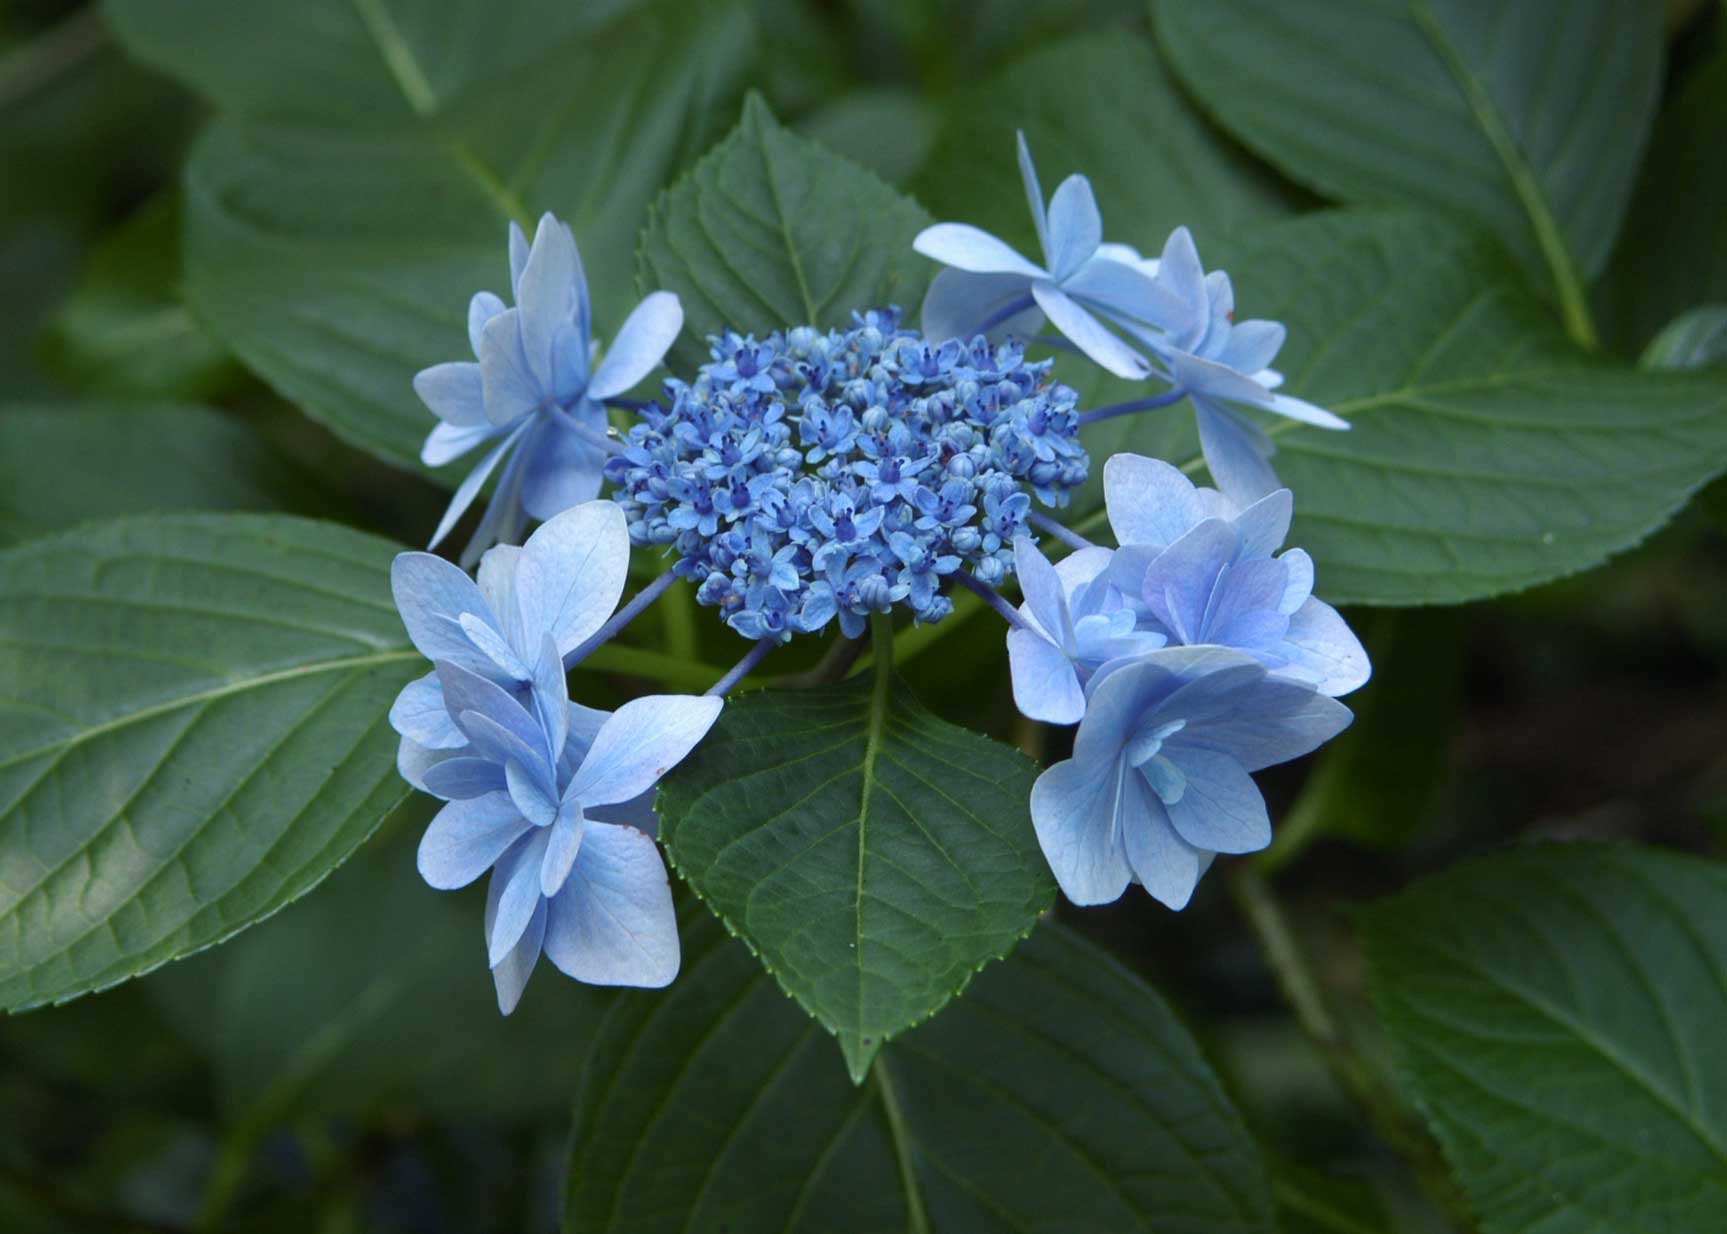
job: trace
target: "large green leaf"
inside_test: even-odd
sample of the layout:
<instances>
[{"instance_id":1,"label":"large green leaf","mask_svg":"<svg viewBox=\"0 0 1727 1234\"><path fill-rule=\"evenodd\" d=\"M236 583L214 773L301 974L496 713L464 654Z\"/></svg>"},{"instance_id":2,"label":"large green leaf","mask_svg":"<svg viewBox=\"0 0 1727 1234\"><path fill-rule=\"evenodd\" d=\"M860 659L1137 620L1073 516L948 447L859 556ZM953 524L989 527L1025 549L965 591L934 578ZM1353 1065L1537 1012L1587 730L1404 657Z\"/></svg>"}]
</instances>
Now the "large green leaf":
<instances>
[{"instance_id":1,"label":"large green leaf","mask_svg":"<svg viewBox=\"0 0 1727 1234\"><path fill-rule=\"evenodd\" d=\"M395 693L424 667L407 642L387 590L392 544L335 526L277 516L183 515L123 519L32 542L0 555L0 1006L16 1010L110 985L228 936L312 888L405 796L385 715Z\"/></svg>"},{"instance_id":2,"label":"large green leaf","mask_svg":"<svg viewBox=\"0 0 1727 1234\"><path fill-rule=\"evenodd\" d=\"M1403 1079L1431 1122L1489 1234L1592 1234L1597 1231L1700 1231L1727 1229L1727 919L1727 867L1643 849L1581 846L1506 853L1445 872L1367 910L1361 919L1375 1001L1398 1049Z\"/></svg>"},{"instance_id":3,"label":"large green leaf","mask_svg":"<svg viewBox=\"0 0 1727 1234\"><path fill-rule=\"evenodd\" d=\"M1160 0L1154 11L1174 68L1202 103L1238 136L1293 177L1339 199L1369 204L1414 204L1447 212L1488 229L1509 247L1525 270L1556 297L1576 338L1592 338L1583 288L1604 266L1613 247L1653 113L1661 74L1660 5L1622 0L1398 0L1216 0L1202 4Z\"/></svg>"},{"instance_id":4,"label":"large green leaf","mask_svg":"<svg viewBox=\"0 0 1727 1234\"><path fill-rule=\"evenodd\" d=\"M1572 347L1489 242L1435 218L1403 213L1343 212L1278 223L1223 251L1222 262L1235 272L1242 314L1286 321L1290 338L1277 363L1290 391L1335 410L1353 423L1348 433L1313 429L1285 419L1268 426L1279 447L1273 465L1297 495L1293 539L1318 559L1320 592L1333 601L1390 604L1452 603L1514 590L1593 566L1661 525L1699 486L1727 465L1727 381L1720 373L1642 373L1601 362Z\"/></svg>"},{"instance_id":5,"label":"large green leaf","mask_svg":"<svg viewBox=\"0 0 1727 1234\"><path fill-rule=\"evenodd\" d=\"M747 99L741 125L656 201L638 247L639 277L643 287L664 287L680 294L686 314L686 332L677 352L686 368L706 357L699 340L726 327L759 335L796 324L849 326L852 311L896 303L910 311L920 302L931 264L911 251L912 238L931 221L922 208L861 167L780 126L759 96Z\"/></svg>"},{"instance_id":6,"label":"large green leaf","mask_svg":"<svg viewBox=\"0 0 1727 1234\"><path fill-rule=\"evenodd\" d=\"M608 1004L612 992L572 981L542 964L521 1004L509 1018L498 1013L483 942L483 886L457 894L433 891L416 875L414 852L428 810L407 809L313 895L229 944L156 973L141 986L155 995L180 1028L211 1056L224 1115L254 1136L297 1116L360 1116L387 1107L456 1117L529 1115L562 1111L575 1091L588 1034Z\"/></svg>"},{"instance_id":7,"label":"large green leaf","mask_svg":"<svg viewBox=\"0 0 1727 1234\"><path fill-rule=\"evenodd\" d=\"M1047 46L961 92L950 105L935 149L915 184L920 197L940 218L976 224L1035 256L1038 244L1015 158L1015 130L1024 130L1046 194L1071 172L1084 172L1094 185L1109 240L1132 244L1155 256L1172 228L1185 224L1193 228L1201 244L1240 224L1273 218L1289 211L1287 195L1270 175L1219 137L1177 90L1149 42L1129 32L1083 34Z\"/></svg>"},{"instance_id":8,"label":"large green leaf","mask_svg":"<svg viewBox=\"0 0 1727 1234\"><path fill-rule=\"evenodd\" d=\"M1036 764L1011 748L940 720L923 708L883 662L871 674L831 688L754 693L733 700L700 748L665 781L659 798L664 842L681 875L759 955L789 993L838 1038L854 1077L861 1079L881 1042L937 1011L986 963L1011 948L1053 899L1053 885L1031 827L1028 801Z\"/></svg>"},{"instance_id":9,"label":"large green leaf","mask_svg":"<svg viewBox=\"0 0 1727 1234\"><path fill-rule=\"evenodd\" d=\"M200 406L161 403L135 404L69 402L0 407L0 544L7 544L80 522L128 514L181 509L272 509L288 502L299 480L245 424Z\"/></svg>"},{"instance_id":10,"label":"large green leaf","mask_svg":"<svg viewBox=\"0 0 1727 1234\"><path fill-rule=\"evenodd\" d=\"M663 0L602 28L546 41L533 62L464 81L458 97L435 91L395 127L311 127L258 120L224 119L198 143L187 172L186 256L189 304L204 326L281 393L355 443L399 464L415 465L422 440L435 422L411 390L410 379L424 365L470 355L465 324L468 299L478 289L508 290L505 225L512 217L528 227L547 209L569 220L582 247L600 334L609 337L633 302L631 252L649 201L676 169L703 150L730 107L745 68L752 27L742 0L711 4ZM402 91L412 97L405 45L395 64Z\"/></svg>"},{"instance_id":11,"label":"large green leaf","mask_svg":"<svg viewBox=\"0 0 1727 1234\"><path fill-rule=\"evenodd\" d=\"M890 1044L876 1060L867 1085L853 1089L814 1025L790 1007L742 947L705 919L684 925L685 970L667 995L620 998L599 1028L578 1097L565 1210L567 1234L655 1234L694 1230L786 1234L1031 1234L1267 1234L1275 1229L1264 1162L1191 1038L1154 992L1091 945L1053 923L1038 930L1009 960L986 971L947 1013Z\"/></svg>"},{"instance_id":12,"label":"large green leaf","mask_svg":"<svg viewBox=\"0 0 1727 1234\"><path fill-rule=\"evenodd\" d=\"M1606 288L1621 338L1632 350L1643 346L1671 318L1706 301L1727 301L1727 165L1717 156L1727 138L1727 52L1698 70L1659 119Z\"/></svg>"}]
</instances>

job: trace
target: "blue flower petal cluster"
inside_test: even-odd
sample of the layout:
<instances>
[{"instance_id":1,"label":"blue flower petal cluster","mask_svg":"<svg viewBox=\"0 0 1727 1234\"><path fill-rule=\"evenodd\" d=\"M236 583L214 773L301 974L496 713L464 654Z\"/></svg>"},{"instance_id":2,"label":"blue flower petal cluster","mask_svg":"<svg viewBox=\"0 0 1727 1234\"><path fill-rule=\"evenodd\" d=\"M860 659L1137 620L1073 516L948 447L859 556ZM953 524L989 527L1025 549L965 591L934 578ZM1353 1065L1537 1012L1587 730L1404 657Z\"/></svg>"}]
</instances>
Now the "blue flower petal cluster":
<instances>
[{"instance_id":1,"label":"blue flower petal cluster","mask_svg":"<svg viewBox=\"0 0 1727 1234\"><path fill-rule=\"evenodd\" d=\"M490 544L517 541L529 517L544 520L600 494L606 420L603 403L640 383L661 361L682 327L682 306L672 292L652 292L633 310L596 367L588 291L578 250L569 227L548 213L542 217L531 248L518 225L510 225L509 246L514 308L491 292L478 292L469 303L468 333L477 362L445 362L417 373L413 388L440 421L424 443L422 462L438 467L489 441L495 443L463 481L427 547L437 547L476 498L487 479L499 471L493 496L462 561L469 566Z\"/></svg>"},{"instance_id":2,"label":"blue flower petal cluster","mask_svg":"<svg viewBox=\"0 0 1727 1234\"><path fill-rule=\"evenodd\" d=\"M903 604L921 621L939 621L953 606L942 590L946 577L962 569L989 584L1013 570L1013 541L1024 534L1033 496L1057 508L1088 475L1089 459L1076 437L1075 392L1052 381L1049 362L1027 363L1018 344L952 340L936 346L898 324L897 310L856 313L853 329L825 332L805 327L756 338L727 333L711 339L711 359L690 382L667 381L667 402L644 407L622 453L608 460L605 470L637 544L665 546L678 555L677 573L696 582L699 602L719 608L725 621L745 637L784 639L838 622L846 635L857 636L870 615Z\"/></svg>"},{"instance_id":3,"label":"blue flower petal cluster","mask_svg":"<svg viewBox=\"0 0 1727 1234\"><path fill-rule=\"evenodd\" d=\"M630 547L622 513L609 502L584 503L546 522L522 547L496 546L481 561L479 586L451 564L425 553L401 553L391 572L397 603L415 645L434 662L434 673L405 687L390 715L402 738L398 767L408 782L446 802L421 839L418 864L425 881L441 890L464 886L491 870L484 929L501 1011L512 1012L542 951L567 975L594 984L664 986L677 974L679 947L667 875L651 834L654 822L649 796L660 776L684 757L712 726L723 705L716 697L650 696L633 700L611 714L569 702L562 658L606 622L621 590Z\"/></svg>"}]
</instances>

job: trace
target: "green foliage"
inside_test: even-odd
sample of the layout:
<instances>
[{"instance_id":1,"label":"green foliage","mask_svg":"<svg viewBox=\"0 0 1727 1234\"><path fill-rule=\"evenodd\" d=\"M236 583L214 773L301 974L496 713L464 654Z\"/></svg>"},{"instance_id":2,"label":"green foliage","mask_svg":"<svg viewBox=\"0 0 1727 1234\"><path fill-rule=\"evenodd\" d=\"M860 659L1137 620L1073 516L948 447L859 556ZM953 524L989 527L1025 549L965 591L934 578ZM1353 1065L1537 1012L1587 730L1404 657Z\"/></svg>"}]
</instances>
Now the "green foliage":
<instances>
[{"instance_id":1,"label":"green foliage","mask_svg":"<svg viewBox=\"0 0 1727 1234\"><path fill-rule=\"evenodd\" d=\"M241 422L196 405L65 402L0 407L0 544L10 544L87 520L176 509L265 510L288 505L303 482ZM77 458L76 467L45 466L46 460ZM130 482L117 485L116 477L127 475ZM148 458L152 465L140 468L137 461Z\"/></svg>"},{"instance_id":2,"label":"green foliage","mask_svg":"<svg viewBox=\"0 0 1727 1234\"><path fill-rule=\"evenodd\" d=\"M1360 918L1375 1001L1399 1052L1402 1077L1435 1129L1488 1234L1538 1230L1548 1234L1581 1234L1598 1230L1712 1230L1727 1227L1727 1067L1722 1066L1722 1024L1727 1018L1727 867L1695 859L1627 847L1525 849L1458 866L1368 909Z\"/></svg>"},{"instance_id":3,"label":"green foliage","mask_svg":"<svg viewBox=\"0 0 1727 1234\"><path fill-rule=\"evenodd\" d=\"M1368 0L1225 0L1201 5L1160 0L1154 10L1174 68L1207 109L1267 160L1320 192L1351 203L1420 205L1474 223L1504 242L1530 277L1557 299L1575 338L1592 340L1583 288L1607 263L1650 126L1660 79L1660 19L1656 6L1615 0L1526 0L1510 6L1466 0L1419 0L1391 7Z\"/></svg>"},{"instance_id":4,"label":"green foliage","mask_svg":"<svg viewBox=\"0 0 1727 1234\"><path fill-rule=\"evenodd\" d=\"M1095 948L1059 926L1044 925L1005 962L987 969L948 1013L884 1047L862 1087L853 1088L813 1025L791 1008L745 951L710 922L685 914L686 970L668 995L621 997L600 1026L577 1099L565 1211L565 1234L650 1234L678 1230L875 1232L975 1234L1048 1229L1070 1234L1270 1234L1275 1228L1264 1162L1194 1043L1159 996Z\"/></svg>"},{"instance_id":5,"label":"green foliage","mask_svg":"<svg viewBox=\"0 0 1727 1234\"><path fill-rule=\"evenodd\" d=\"M1036 767L1020 753L930 715L883 662L871 674L831 688L753 693L732 701L701 747L664 782L659 800L665 844L679 873L758 954L790 995L838 1038L854 1079L861 1082L882 1042L941 1009L980 967L1012 947L1053 899L1053 886L1032 830L1027 803Z\"/></svg>"},{"instance_id":6,"label":"green foliage","mask_svg":"<svg viewBox=\"0 0 1727 1234\"><path fill-rule=\"evenodd\" d=\"M1727 384L1717 375L1637 372L1602 363L1572 346L1491 246L1465 231L1413 213L1324 213L1254 232L1227 250L1227 264L1253 272L1240 294L1243 314L1283 320L1291 334L1278 363L1290 387L1352 421L1350 432L1327 432L1282 420L1270 426L1280 478L1295 491L1297 515L1292 538L1316 558L1320 592L1332 602L1392 604L1454 603L1519 589L1597 564L1660 527L1693 491L1727 464Z\"/></svg>"},{"instance_id":7,"label":"green foliage","mask_svg":"<svg viewBox=\"0 0 1727 1234\"><path fill-rule=\"evenodd\" d=\"M185 515L124 519L32 542L0 555L0 867L0 1005L15 1010L100 989L226 937L316 886L407 793L393 767L394 739L385 718L392 697L420 668L387 594L389 543L331 525L269 516Z\"/></svg>"},{"instance_id":8,"label":"green foliage","mask_svg":"<svg viewBox=\"0 0 1727 1234\"><path fill-rule=\"evenodd\" d=\"M500 38L487 3L400 6L374 0L364 5L270 8L285 37L263 71L251 53L263 36L245 10L218 3L119 3L119 30L133 48L210 92L232 112L204 135L187 169L187 291L193 310L221 341L282 394L352 442L392 462L413 467L433 420L408 385L413 372L434 362L467 357L466 302L480 287L508 291L504 236L511 219L530 229L543 209L569 220L582 244L602 335L616 329L630 305L630 254L645 206L679 167L703 150L737 94L752 26L743 4L662 0L595 28L588 5L515 6L522 24Z\"/></svg>"},{"instance_id":9,"label":"green foliage","mask_svg":"<svg viewBox=\"0 0 1727 1234\"><path fill-rule=\"evenodd\" d=\"M758 335L798 324L849 325L853 310L895 303L908 308L920 302L931 264L911 251L911 239L932 220L924 211L869 172L782 128L758 95L746 101L741 124L656 202L641 236L638 258L641 289L662 288L678 293L686 315L685 334L672 362L685 371L707 357L701 339L726 327Z\"/></svg>"}]
</instances>

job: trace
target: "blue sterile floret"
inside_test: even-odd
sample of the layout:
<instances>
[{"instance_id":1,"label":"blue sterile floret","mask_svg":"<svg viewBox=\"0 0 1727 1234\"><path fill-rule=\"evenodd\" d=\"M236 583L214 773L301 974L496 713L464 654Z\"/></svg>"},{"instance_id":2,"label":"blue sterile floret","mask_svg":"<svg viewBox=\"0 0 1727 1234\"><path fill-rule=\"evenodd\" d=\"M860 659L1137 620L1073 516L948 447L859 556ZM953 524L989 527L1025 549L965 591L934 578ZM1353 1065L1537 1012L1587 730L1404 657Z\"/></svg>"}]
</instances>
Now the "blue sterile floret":
<instances>
[{"instance_id":1,"label":"blue sterile floret","mask_svg":"<svg viewBox=\"0 0 1727 1234\"><path fill-rule=\"evenodd\" d=\"M751 639L814 632L837 618L846 635L860 634L869 615L902 603L921 621L941 620L953 607L942 589L946 576L963 569L992 584L1014 569L1013 540L1026 535L1032 497L1060 508L1089 471L1089 457L1078 440L1074 391L1053 381L1049 361L1028 362L1019 344L952 340L936 346L900 324L897 308L856 313L851 330L825 332L805 326L758 339L729 332L710 338L711 358L691 382L669 380L664 402L649 405L605 470L636 544L663 546L677 555L676 572L696 582L699 602L719 608L726 623Z\"/></svg>"}]
</instances>

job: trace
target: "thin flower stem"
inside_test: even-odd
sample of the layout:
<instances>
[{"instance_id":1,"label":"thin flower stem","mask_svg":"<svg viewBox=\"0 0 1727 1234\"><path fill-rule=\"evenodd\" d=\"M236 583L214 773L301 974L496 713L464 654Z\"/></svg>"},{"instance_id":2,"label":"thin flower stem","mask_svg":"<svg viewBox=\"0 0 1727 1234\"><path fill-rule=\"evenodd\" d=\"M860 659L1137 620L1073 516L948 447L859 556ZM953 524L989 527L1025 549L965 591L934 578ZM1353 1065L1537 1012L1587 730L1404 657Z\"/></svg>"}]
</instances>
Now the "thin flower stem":
<instances>
[{"instance_id":1,"label":"thin flower stem","mask_svg":"<svg viewBox=\"0 0 1727 1234\"><path fill-rule=\"evenodd\" d=\"M566 422L565 427L581 440L607 453L615 455L625 453L627 448L620 442L602 433L598 433L572 422Z\"/></svg>"},{"instance_id":2,"label":"thin flower stem","mask_svg":"<svg viewBox=\"0 0 1727 1234\"><path fill-rule=\"evenodd\" d=\"M723 697L741 680L758 665L765 656L780 644L780 640L770 635L760 640L742 657L738 663L705 692L706 696Z\"/></svg>"},{"instance_id":3,"label":"thin flower stem","mask_svg":"<svg viewBox=\"0 0 1727 1234\"><path fill-rule=\"evenodd\" d=\"M963 571L956 571L948 576L977 595L987 603L1015 629L1024 628L1026 624L1017 611L990 585Z\"/></svg>"},{"instance_id":4,"label":"thin flower stem","mask_svg":"<svg viewBox=\"0 0 1727 1234\"><path fill-rule=\"evenodd\" d=\"M1031 294L1028 293L1014 299L991 315L973 331L973 334L986 334L991 330L1034 306L1035 302Z\"/></svg>"},{"instance_id":5,"label":"thin flower stem","mask_svg":"<svg viewBox=\"0 0 1727 1234\"><path fill-rule=\"evenodd\" d=\"M1179 386L1160 395L1109 405L1079 413L1076 421L1079 426L1092 424L1118 416L1171 405L1186 396L1186 391Z\"/></svg>"},{"instance_id":6,"label":"thin flower stem","mask_svg":"<svg viewBox=\"0 0 1727 1234\"><path fill-rule=\"evenodd\" d=\"M1437 1146L1393 1088L1365 1060L1334 1010L1276 895L1264 877L1250 864L1238 862L1228 884L1261 949L1262 955L1304 1034L1310 1039L1345 1092L1362 1108L1377 1133L1408 1162L1414 1176L1431 1198L1463 1231L1477 1228L1467 1204L1456 1188Z\"/></svg>"},{"instance_id":7,"label":"thin flower stem","mask_svg":"<svg viewBox=\"0 0 1727 1234\"><path fill-rule=\"evenodd\" d=\"M1029 513L1028 520L1034 525L1073 549L1080 550L1095 547L1093 543L1042 513L1034 510Z\"/></svg>"},{"instance_id":8,"label":"thin flower stem","mask_svg":"<svg viewBox=\"0 0 1727 1234\"><path fill-rule=\"evenodd\" d=\"M772 683L776 688L808 688L835 683L845 678L862 653L865 645L863 638L849 638L841 634L831 642L819 662L806 671L790 674L774 679Z\"/></svg>"},{"instance_id":9,"label":"thin flower stem","mask_svg":"<svg viewBox=\"0 0 1727 1234\"><path fill-rule=\"evenodd\" d=\"M646 585L591 636L564 657L565 671L573 668L591 653L613 637L672 585L676 578L673 570L667 570Z\"/></svg>"}]
</instances>

